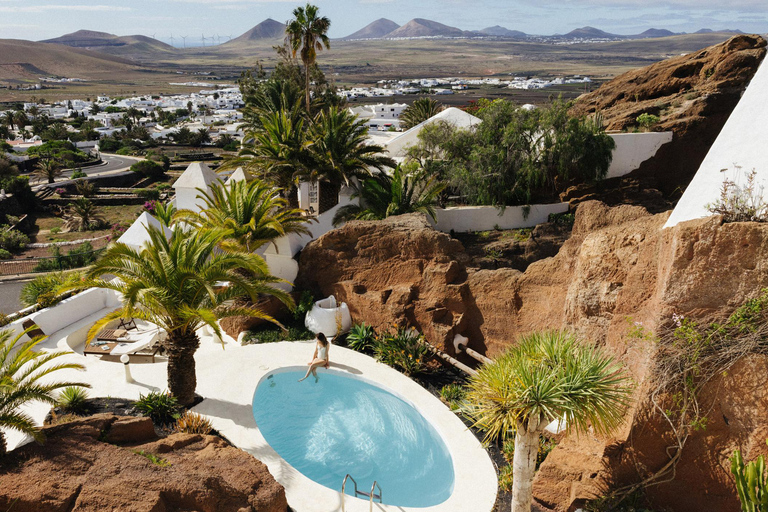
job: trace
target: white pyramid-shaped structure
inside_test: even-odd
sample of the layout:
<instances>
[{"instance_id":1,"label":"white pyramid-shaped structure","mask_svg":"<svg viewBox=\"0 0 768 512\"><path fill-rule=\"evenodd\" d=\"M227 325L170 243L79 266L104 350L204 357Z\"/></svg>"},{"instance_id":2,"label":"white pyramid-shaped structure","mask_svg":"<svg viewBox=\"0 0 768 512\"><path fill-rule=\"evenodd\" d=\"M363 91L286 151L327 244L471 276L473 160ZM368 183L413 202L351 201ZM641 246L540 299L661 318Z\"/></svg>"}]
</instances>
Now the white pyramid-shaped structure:
<instances>
[{"instance_id":1,"label":"white pyramid-shaped structure","mask_svg":"<svg viewBox=\"0 0 768 512\"><path fill-rule=\"evenodd\" d=\"M176 193L176 198L175 203L177 209L185 209L200 212L205 204L203 200L198 197L200 190L209 191L211 186L215 183L222 181L221 177L214 172L205 163L195 162L190 164L184 172L174 184L173 187Z\"/></svg>"},{"instance_id":2,"label":"white pyramid-shaped structure","mask_svg":"<svg viewBox=\"0 0 768 512\"><path fill-rule=\"evenodd\" d=\"M227 181L227 185L237 182L241 181L248 182L253 179L252 175L241 167L238 167L231 175Z\"/></svg>"},{"instance_id":3,"label":"white pyramid-shaped structure","mask_svg":"<svg viewBox=\"0 0 768 512\"><path fill-rule=\"evenodd\" d=\"M146 228L150 226L163 231L167 238L171 237L172 230L163 224L156 218L147 212L143 212L123 234L117 241L125 244L139 251L144 243L148 241L150 238Z\"/></svg>"},{"instance_id":4,"label":"white pyramid-shaped structure","mask_svg":"<svg viewBox=\"0 0 768 512\"><path fill-rule=\"evenodd\" d=\"M768 65L763 62L704 159L693 179L686 189L664 227L668 228L682 222L712 215L707 209L707 205L716 202L720 196L721 189L726 178L741 186L745 184L747 175L753 168L756 172L756 185L764 187L763 198L768 202Z\"/></svg>"},{"instance_id":5,"label":"white pyramid-shaped structure","mask_svg":"<svg viewBox=\"0 0 768 512\"><path fill-rule=\"evenodd\" d=\"M458 128L465 129L479 125L482 121L478 118L460 109L453 107L449 107L430 118L404 132L391 140L386 144L385 148L391 157L404 157L406 147L418 144L418 135L425 125L440 121L445 121Z\"/></svg>"}]
</instances>

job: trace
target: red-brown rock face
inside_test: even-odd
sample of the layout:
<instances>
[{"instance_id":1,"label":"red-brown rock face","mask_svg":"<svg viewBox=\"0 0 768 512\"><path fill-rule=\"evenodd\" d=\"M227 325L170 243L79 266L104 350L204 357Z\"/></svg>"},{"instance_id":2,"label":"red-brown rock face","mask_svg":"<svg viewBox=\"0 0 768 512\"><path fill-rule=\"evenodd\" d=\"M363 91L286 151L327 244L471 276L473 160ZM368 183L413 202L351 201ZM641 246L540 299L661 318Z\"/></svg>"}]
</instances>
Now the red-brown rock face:
<instances>
[{"instance_id":1,"label":"red-brown rock face","mask_svg":"<svg viewBox=\"0 0 768 512\"><path fill-rule=\"evenodd\" d=\"M325 295L332 293L349 305L354 321L381 327L403 321L420 329L431 342L452 353L451 341L456 333L470 337L470 346L493 355L513 343L517 337L531 330L568 327L601 344L626 363L637 383L637 401L624 428L610 439L596 439L589 436L567 438L546 460L536 478L535 493L540 503L559 512L601 493L606 480L630 480L636 476L620 469L629 454L653 466L664 462L666 444L660 435L664 426L650 412L646 399L655 343L628 337L632 322L639 322L652 333L668 323L673 312L704 321L723 317L768 284L768 225L745 223L723 224L718 217L685 223L672 229L661 230L668 214L650 215L641 207L624 206L611 208L594 201L579 205L573 234L555 257L533 262L524 273L510 269L474 270L465 268L467 258L458 242L431 229L418 214L377 222L353 222L312 242L302 252L298 284ZM712 427L693 435L680 463L676 481L648 489L649 496L659 506L669 506L676 510L702 510L691 496L693 489L708 489L704 499L712 510L739 510L726 459L738 445L748 448L748 457L764 450L768 418L757 410L768 401L768 392L739 375L747 371L756 371L768 362L754 355L740 373L731 372L703 398L714 404ZM735 410L733 404L754 403L748 410ZM706 469L694 469L707 462Z\"/></svg>"},{"instance_id":2,"label":"red-brown rock face","mask_svg":"<svg viewBox=\"0 0 768 512\"><path fill-rule=\"evenodd\" d=\"M207 512L286 512L287 504L283 487L275 481L263 464L248 454L227 444L220 438L212 436L175 434L158 441L152 429L146 429L140 420L103 414L61 425L42 428L48 439L44 446L30 444L16 450L0 461L0 509L18 512L76 512L115 510L130 512L158 512L184 510ZM115 436L136 442L128 447L104 442L100 440L113 430L120 434ZM168 462L168 466L156 465L135 451L157 454Z\"/></svg>"}]
</instances>

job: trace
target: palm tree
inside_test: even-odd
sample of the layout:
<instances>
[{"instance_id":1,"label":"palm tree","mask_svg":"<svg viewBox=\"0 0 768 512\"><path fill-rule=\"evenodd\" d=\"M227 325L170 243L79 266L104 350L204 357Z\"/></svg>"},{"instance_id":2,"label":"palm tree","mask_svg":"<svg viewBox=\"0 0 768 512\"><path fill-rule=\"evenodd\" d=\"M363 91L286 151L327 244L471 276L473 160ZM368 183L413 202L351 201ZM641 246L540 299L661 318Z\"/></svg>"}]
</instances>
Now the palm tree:
<instances>
[{"instance_id":1,"label":"palm tree","mask_svg":"<svg viewBox=\"0 0 768 512\"><path fill-rule=\"evenodd\" d=\"M25 342L20 341L25 332L14 337L11 330L0 331L0 427L19 431L32 437L40 443L45 439L30 416L20 411L21 407L33 401L39 401L53 405L57 404L57 397L53 394L57 390L70 386L91 387L86 383L52 382L44 378L59 370L69 369L84 370L84 366L74 363L59 363L48 365L54 360L68 352L42 352L34 350L45 338L37 337ZM4 431L0 430L0 458L7 452L7 446Z\"/></svg>"},{"instance_id":2,"label":"palm tree","mask_svg":"<svg viewBox=\"0 0 768 512\"><path fill-rule=\"evenodd\" d=\"M58 162L51 156L41 158L32 174L41 181L46 180L50 184L54 183L56 178L62 176L63 170Z\"/></svg>"},{"instance_id":3,"label":"palm tree","mask_svg":"<svg viewBox=\"0 0 768 512\"><path fill-rule=\"evenodd\" d=\"M317 17L318 7L307 3L306 7L297 7L293 12L294 19L288 21L285 31L287 35L286 39L291 48L294 58L299 51L305 70L305 104L307 112L310 113L310 67L315 63L317 51L322 51L323 47L330 50L330 41L327 35L331 21L326 17Z\"/></svg>"},{"instance_id":4,"label":"palm tree","mask_svg":"<svg viewBox=\"0 0 768 512\"><path fill-rule=\"evenodd\" d=\"M177 218L201 228L206 227L223 229L228 232L227 238L235 242L239 249L249 253L254 251L263 245L289 233L309 234L306 224L311 220L300 210L288 208L288 200L279 197L278 190L259 180L253 180L249 182L238 181L229 185L215 184L209 192L203 192L201 196L205 203L204 209L199 213L188 211L179 211Z\"/></svg>"},{"instance_id":5,"label":"palm tree","mask_svg":"<svg viewBox=\"0 0 768 512\"><path fill-rule=\"evenodd\" d=\"M431 98L424 97L416 100L402 112L399 118L401 125L404 129L409 129L425 121L442 111L444 106L437 101Z\"/></svg>"},{"instance_id":6,"label":"palm tree","mask_svg":"<svg viewBox=\"0 0 768 512\"><path fill-rule=\"evenodd\" d=\"M598 434L607 434L622 422L632 393L629 379L619 365L596 348L578 343L574 335L564 331L534 332L523 337L518 345L508 350L493 362L482 366L476 375L471 378L467 398L475 424L486 432L486 440L505 439L514 431L513 485L512 512L531 512L532 486L540 437L546 425L555 420L564 421L570 431L585 432L590 428Z\"/></svg>"},{"instance_id":7,"label":"palm tree","mask_svg":"<svg viewBox=\"0 0 768 512\"><path fill-rule=\"evenodd\" d=\"M264 260L258 255L220 248L220 240L229 233L214 229L204 229L191 232L176 228L168 239L160 229L147 227L149 240L139 251L121 243L111 244L102 256L86 274L87 285L115 290L123 297L122 307L95 324L88 333L90 339L112 320L119 318L137 318L156 324L168 333L165 345L168 352L168 388L183 406L192 403L195 395L196 377L194 354L201 343L196 331L206 324L221 338L221 332L217 320L232 316L246 316L265 319L277 323L273 318L256 308L234 306L231 301L244 295L255 302L261 294L273 295L291 308L294 304L288 294L271 285L283 281L271 275ZM115 281L100 278L107 273L116 276ZM223 281L229 286L220 286Z\"/></svg>"},{"instance_id":8,"label":"palm tree","mask_svg":"<svg viewBox=\"0 0 768 512\"><path fill-rule=\"evenodd\" d=\"M384 173L365 179L358 187L352 198L360 198L360 204L351 204L341 207L334 216L333 223L337 225L350 220L379 220L391 216L417 212L425 213L436 221L435 206L441 193L446 185L442 183L438 183L435 178L418 171L410 172L398 165L391 176Z\"/></svg>"},{"instance_id":9,"label":"palm tree","mask_svg":"<svg viewBox=\"0 0 768 512\"><path fill-rule=\"evenodd\" d=\"M190 142L192 146L197 147L201 147L205 144L211 142L210 134L207 128L201 128L194 132L190 138Z\"/></svg>"},{"instance_id":10,"label":"palm tree","mask_svg":"<svg viewBox=\"0 0 768 512\"><path fill-rule=\"evenodd\" d=\"M171 227L175 216L176 216L177 212L176 208L173 202L163 203L160 200L155 203L154 209L153 216L157 218L164 226Z\"/></svg>"},{"instance_id":11,"label":"palm tree","mask_svg":"<svg viewBox=\"0 0 768 512\"><path fill-rule=\"evenodd\" d=\"M15 113L14 117L18 131L23 131L29 122L29 119L24 111L19 110Z\"/></svg>"},{"instance_id":12,"label":"palm tree","mask_svg":"<svg viewBox=\"0 0 768 512\"><path fill-rule=\"evenodd\" d=\"M244 97L245 106L242 110L244 122L238 128L247 133L262 131L261 117L270 114L282 111L288 112L293 123L298 121L302 114L301 105L302 101L300 88L289 80L270 79L262 83L251 93Z\"/></svg>"},{"instance_id":13,"label":"palm tree","mask_svg":"<svg viewBox=\"0 0 768 512\"><path fill-rule=\"evenodd\" d=\"M245 139L252 139L252 143L244 144L239 151L237 157L225 159L222 170L233 169L242 167L254 175L264 178L281 190L284 196L291 192L300 176L307 173L307 168L310 163L309 149L312 143L307 140L303 119L293 120L290 114L282 110L262 115L260 119L262 130L246 134Z\"/></svg>"},{"instance_id":14,"label":"palm tree","mask_svg":"<svg viewBox=\"0 0 768 512\"><path fill-rule=\"evenodd\" d=\"M68 209L64 217L65 221L64 228L69 231L85 231L97 229L105 224L106 220L97 214L97 206L90 200L82 196L68 205Z\"/></svg>"},{"instance_id":15,"label":"palm tree","mask_svg":"<svg viewBox=\"0 0 768 512\"><path fill-rule=\"evenodd\" d=\"M15 122L15 114L14 112L9 110L5 114L2 121L10 130L14 130Z\"/></svg>"},{"instance_id":16,"label":"palm tree","mask_svg":"<svg viewBox=\"0 0 768 512\"><path fill-rule=\"evenodd\" d=\"M310 175L311 180L324 180L330 182L337 193L342 185L350 185L352 177L370 177L372 169L382 170L395 167L395 161L384 155L382 147L374 144L368 144L368 129L364 120L359 120L345 108L332 107L319 113L316 117L310 131L311 138L314 142L310 149L313 160Z\"/></svg>"}]
</instances>

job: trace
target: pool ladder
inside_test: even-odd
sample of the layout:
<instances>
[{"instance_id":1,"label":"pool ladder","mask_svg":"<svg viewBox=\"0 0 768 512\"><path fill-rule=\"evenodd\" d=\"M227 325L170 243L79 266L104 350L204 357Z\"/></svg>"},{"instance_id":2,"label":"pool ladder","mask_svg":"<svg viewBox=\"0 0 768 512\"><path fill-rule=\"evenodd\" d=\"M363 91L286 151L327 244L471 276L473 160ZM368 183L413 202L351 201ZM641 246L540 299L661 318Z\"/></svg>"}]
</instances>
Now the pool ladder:
<instances>
[{"instance_id":1,"label":"pool ladder","mask_svg":"<svg viewBox=\"0 0 768 512\"><path fill-rule=\"evenodd\" d=\"M376 480L373 482L370 493L358 490L357 482L355 480L350 474L346 474L342 484L341 492L342 496L341 511L345 512L345 487L348 479L352 480L354 487L355 497L360 496L364 496L369 498L369 511L372 511L373 501L375 499L382 503L382 491ZM373 493L378 487L378 494Z\"/></svg>"}]
</instances>

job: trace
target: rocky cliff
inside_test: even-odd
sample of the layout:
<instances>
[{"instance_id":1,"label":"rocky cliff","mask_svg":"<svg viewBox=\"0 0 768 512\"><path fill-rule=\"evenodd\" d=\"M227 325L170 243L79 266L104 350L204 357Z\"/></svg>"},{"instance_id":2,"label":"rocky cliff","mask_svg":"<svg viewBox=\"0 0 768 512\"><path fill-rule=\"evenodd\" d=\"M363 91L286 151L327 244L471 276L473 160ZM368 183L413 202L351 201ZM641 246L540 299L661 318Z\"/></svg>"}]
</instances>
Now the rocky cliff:
<instances>
[{"instance_id":1,"label":"rocky cliff","mask_svg":"<svg viewBox=\"0 0 768 512\"><path fill-rule=\"evenodd\" d=\"M652 333L669 324L673 312L703 321L722 318L768 283L768 225L745 223L723 224L719 217L685 223L669 230L660 230L669 214L650 215L644 208L630 206L610 207L594 201L579 205L573 232L556 256L532 263L525 272L510 269L474 270L467 267L468 257L459 242L432 229L420 215L396 217L378 222L352 222L309 244L302 252L298 284L325 296L332 293L349 305L354 320L384 327L400 321L417 327L433 343L450 352L454 334L466 335L474 349L493 355L510 345L521 334L539 329L568 327L599 343L626 363L637 383L637 401L624 429L609 439L569 438L550 455L536 478L536 497L543 506L562 512L604 492L607 482L629 481L637 477L625 470L627 456L650 466L665 461L664 427L645 402L656 345L651 341L628 336L635 321ZM727 457L738 447L746 448L748 458L764 450L768 418L755 412L768 401L768 393L740 375L745 371L763 371L768 362L757 356L745 361L739 374L731 372L710 390L709 402L716 412L711 426L691 438L672 482L651 488L647 493L658 507L668 506L677 511L700 510L704 502L714 510L739 510L728 472ZM695 497L690 489L707 489Z\"/></svg>"},{"instance_id":2,"label":"rocky cliff","mask_svg":"<svg viewBox=\"0 0 768 512\"><path fill-rule=\"evenodd\" d=\"M645 113L660 116L660 122L653 130L674 132L674 140L662 147L654 158L647 161L627 178L610 180L605 186L625 193L617 195L622 199L636 195L635 188L627 185L640 181L642 190L650 188L661 190L666 197L676 200L685 186L689 183L766 54L766 41L760 36L738 35L725 42L690 54L674 57L646 67L627 72L604 84L598 89L579 98L572 111L576 114L602 113L608 130L633 130L637 128L637 117ZM589 192L577 187L565 195L567 199L577 198Z\"/></svg>"},{"instance_id":3,"label":"rocky cliff","mask_svg":"<svg viewBox=\"0 0 768 512\"><path fill-rule=\"evenodd\" d=\"M158 440L149 418L120 417L102 414L72 422L43 428L47 441L45 445L30 444L16 450L0 461L0 510L19 512L80 512L114 510L130 512L156 512L190 510L205 512L237 511L242 512L286 512L288 508L284 490L274 479L263 464L245 452L229 445L219 437L199 435L177 434ZM159 457L152 460L147 454Z\"/></svg>"}]
</instances>

